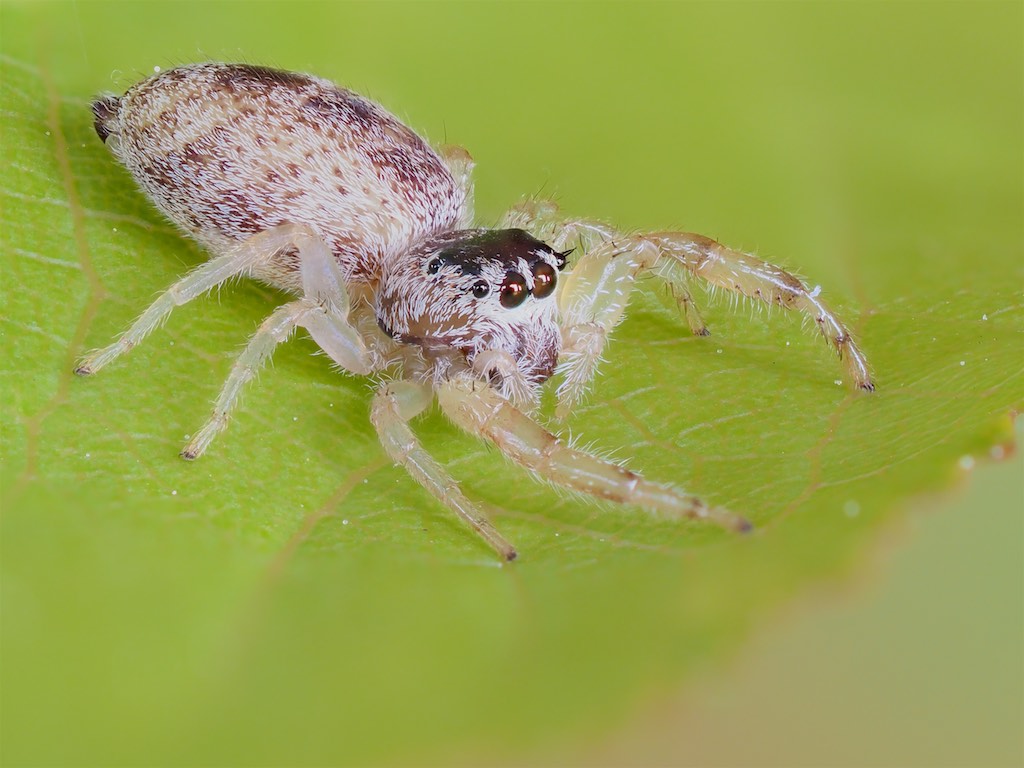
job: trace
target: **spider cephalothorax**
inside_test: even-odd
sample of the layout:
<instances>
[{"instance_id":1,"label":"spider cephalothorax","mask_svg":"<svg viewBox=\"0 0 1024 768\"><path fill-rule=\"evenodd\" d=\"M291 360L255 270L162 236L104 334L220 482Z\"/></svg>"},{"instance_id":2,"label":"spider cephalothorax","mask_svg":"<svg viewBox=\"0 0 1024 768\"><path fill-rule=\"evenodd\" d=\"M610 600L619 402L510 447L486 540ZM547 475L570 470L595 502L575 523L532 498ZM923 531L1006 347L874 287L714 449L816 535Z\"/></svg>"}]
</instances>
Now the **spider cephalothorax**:
<instances>
[{"instance_id":1,"label":"spider cephalothorax","mask_svg":"<svg viewBox=\"0 0 1024 768\"><path fill-rule=\"evenodd\" d=\"M695 336L709 333L688 289L690 278L759 301L805 313L840 356L857 388L874 389L866 360L846 327L813 290L785 271L699 235L675 232L628 235L596 221L563 218L554 204L530 200L511 209L496 230L472 229L472 157L459 146L437 150L376 104L319 78L250 66L210 63L169 70L138 84L121 97L110 95L93 102L96 131L168 218L211 250L214 256L161 295L115 343L82 359L76 372L91 374L142 341L174 308L239 275L258 278L295 296L269 314L236 361L206 425L193 435L181 455L196 459L224 428L244 386L294 330L301 327L339 368L353 374L383 376L369 414L387 454L509 561L517 553L415 438L409 422L436 401L454 424L493 443L511 459L542 478L578 492L640 507L664 517L708 519L735 531L750 528L745 519L567 444L522 411L537 404L541 384L555 373L559 380L556 415L567 415L584 394L600 362L611 330L622 318L637 278L646 273L668 282ZM580 251L563 274L572 247Z\"/></svg>"},{"instance_id":2,"label":"spider cephalothorax","mask_svg":"<svg viewBox=\"0 0 1024 768\"><path fill-rule=\"evenodd\" d=\"M475 369L501 387L509 377L511 364L524 381L535 386L552 376L562 347L555 298L558 271L566 265L566 256L520 229L491 230L474 229L454 231L429 239L387 267L381 278L375 307L378 326L399 343L417 345L435 368L446 376L464 360L463 368Z\"/></svg>"}]
</instances>

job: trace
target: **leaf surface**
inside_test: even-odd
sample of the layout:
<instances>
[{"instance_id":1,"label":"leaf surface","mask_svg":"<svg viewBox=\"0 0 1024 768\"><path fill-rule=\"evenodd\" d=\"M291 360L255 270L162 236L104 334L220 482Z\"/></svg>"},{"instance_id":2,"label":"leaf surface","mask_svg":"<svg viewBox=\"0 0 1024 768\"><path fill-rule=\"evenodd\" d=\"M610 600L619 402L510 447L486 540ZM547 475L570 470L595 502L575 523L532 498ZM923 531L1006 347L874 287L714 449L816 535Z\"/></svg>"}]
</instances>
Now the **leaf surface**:
<instances>
[{"instance_id":1,"label":"leaf surface","mask_svg":"<svg viewBox=\"0 0 1024 768\"><path fill-rule=\"evenodd\" d=\"M758 531L744 538L560 494L526 476L433 412L415 423L418 433L520 550L522 560L509 568L385 457L367 420L369 382L335 374L306 338L283 346L208 455L190 465L175 457L186 437L199 426L244 339L283 296L259 285L240 284L178 310L147 342L91 380L71 375L76 356L115 337L160 290L205 257L159 218L94 136L87 102L116 68L141 74L155 58L112 8L81 6L80 43L54 6L5 6L2 72L2 333L4 757L11 764L97 763L312 764L508 755L570 730L594 731L651 689L673 686L741 641L758 618L809 584L845 574L908 496L948 486L963 458L1003 451L1012 437L1009 413L1024 403L1020 45L972 47L992 26L945 7L922 28L913 8L890 9L881 29L864 12L808 9L808 19L750 9L744 22L680 48L675 32L725 23L711 8L576 18L570 10L470 9L443 20L410 6L344 6L324 22L302 5L286 15L310 39L283 41L272 32L287 17L258 5L243 23L224 5L204 12L206 50L319 72L367 91L429 134L468 144L479 162L478 203L483 221L550 180L566 210L642 229L681 225L781 260L818 284L854 328L876 370L879 392L865 397L835 384L841 367L797 318L704 300L712 338L692 338L648 281L616 335L590 399L568 422L573 437L622 459L652 479L673 482L751 517ZM624 24L625 51L643 63L619 67L585 45L564 58L553 83L543 61L565 34L599 41ZM152 4L148 28L164 30L167 57L198 60L187 6ZM397 28L394 58L375 57L369 30ZM728 38L740 76L709 69L707 60ZM345 51L318 63L305 51L329 49L326 28L343 29ZM416 69L416 42L430 29L430 48L457 51ZM764 39L788 39L803 65L777 58ZM922 30L914 51L895 50L900 24ZM953 28L967 43L952 53L938 42ZM489 53L492 66L477 72L468 62ZM114 90L137 78L121 73Z\"/></svg>"}]
</instances>

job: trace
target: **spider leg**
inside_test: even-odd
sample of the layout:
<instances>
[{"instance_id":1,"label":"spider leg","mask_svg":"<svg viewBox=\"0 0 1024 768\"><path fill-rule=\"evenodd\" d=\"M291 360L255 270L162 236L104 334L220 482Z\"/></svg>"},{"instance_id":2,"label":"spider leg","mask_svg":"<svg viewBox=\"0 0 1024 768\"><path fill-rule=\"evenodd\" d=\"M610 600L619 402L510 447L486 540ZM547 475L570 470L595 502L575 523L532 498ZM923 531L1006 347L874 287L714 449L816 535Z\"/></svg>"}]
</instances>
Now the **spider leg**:
<instances>
[{"instance_id":1,"label":"spider leg","mask_svg":"<svg viewBox=\"0 0 1024 768\"><path fill-rule=\"evenodd\" d=\"M148 334L162 323L176 306L180 306L234 277L251 275L255 268L269 261L278 253L292 243L296 229L293 225L282 225L253 236L233 247L231 251L199 265L158 297L116 342L102 349L93 351L80 360L75 370L78 375L91 375L140 343Z\"/></svg>"},{"instance_id":2,"label":"spider leg","mask_svg":"<svg viewBox=\"0 0 1024 768\"><path fill-rule=\"evenodd\" d=\"M387 453L395 463L403 466L415 480L472 528L496 551L508 562L516 558L516 550L494 527L475 504L465 497L456 482L446 471L421 445L407 423L432 403L432 391L425 386L409 381L394 381L383 384L375 394L371 408L371 420Z\"/></svg>"},{"instance_id":3,"label":"spider leg","mask_svg":"<svg viewBox=\"0 0 1024 768\"><path fill-rule=\"evenodd\" d=\"M578 249L581 257L606 242L624 240L626 235L599 221L586 219L568 218L561 215L558 205L551 200L523 200L507 211L499 226L503 228L524 228L557 250ZM705 336L710 334L685 279L674 279L669 284L673 298L694 335Z\"/></svg>"},{"instance_id":4,"label":"spider leg","mask_svg":"<svg viewBox=\"0 0 1024 768\"><path fill-rule=\"evenodd\" d=\"M508 210L500 221L498 229L517 228L526 230L555 249L560 250L579 248L581 252L588 252L603 242L623 237L620 232L601 222L594 220L564 217L555 201L540 199L528 199L520 202Z\"/></svg>"},{"instance_id":5,"label":"spider leg","mask_svg":"<svg viewBox=\"0 0 1024 768\"><path fill-rule=\"evenodd\" d=\"M706 335L702 320L692 305L685 282L691 274L711 284L769 304L802 311L814 319L820 332L836 350L856 386L869 391L874 389L866 359L849 332L836 315L818 296L819 289L810 290L793 275L753 256L729 249L706 237L683 233L651 233L606 242L583 254L563 283L559 304L563 319L563 348L560 367L564 379L559 387L558 417L563 417L582 396L599 363L609 333L621 319L637 276L640 272L651 271L666 281L677 292L677 299L695 335Z\"/></svg>"},{"instance_id":6,"label":"spider leg","mask_svg":"<svg viewBox=\"0 0 1024 768\"><path fill-rule=\"evenodd\" d=\"M472 178L472 171L475 166L475 161L467 150L461 146L452 144L439 147L438 152L463 191L465 198L460 226L466 228L472 226L474 215L474 186Z\"/></svg>"},{"instance_id":7,"label":"spider leg","mask_svg":"<svg viewBox=\"0 0 1024 768\"><path fill-rule=\"evenodd\" d=\"M367 375L375 366L361 335L348 321L350 303L342 275L331 251L316 234L306 228L292 227L290 245L298 251L304 297L277 308L261 325L237 359L215 402L212 415L181 452L182 457L191 460L201 455L216 436L226 428L231 412L236 405L244 386L253 379L279 343L288 339L297 326L305 328L316 343L332 360L345 369L359 375Z\"/></svg>"},{"instance_id":8,"label":"spider leg","mask_svg":"<svg viewBox=\"0 0 1024 768\"><path fill-rule=\"evenodd\" d=\"M659 257L657 249L650 244L626 238L617 241L607 241L587 252L575 263L571 272L563 279L559 298L563 343L558 370L563 378L557 390L558 400L556 416L561 419L566 417L573 406L581 400L599 364L610 332L622 318L632 292L637 274L655 267Z\"/></svg>"},{"instance_id":9,"label":"spider leg","mask_svg":"<svg viewBox=\"0 0 1024 768\"><path fill-rule=\"evenodd\" d=\"M688 233L669 232L644 235L639 240L652 243L658 248L670 270L680 267L711 284L769 304L803 312L814 320L819 332L836 351L856 387L872 392L874 387L866 358L841 320L819 297L820 287L809 290L801 280L777 266L765 262L751 255L728 248L708 237Z\"/></svg>"},{"instance_id":10,"label":"spider leg","mask_svg":"<svg viewBox=\"0 0 1024 768\"><path fill-rule=\"evenodd\" d=\"M582 256L606 242L624 240L624 234L601 222L595 220L566 218L560 213L558 205L551 200L523 200L508 211L499 226L505 228L515 227L525 229L557 250L579 249ZM686 283L685 274L674 276L669 283L671 294L693 334L699 336L711 335Z\"/></svg>"},{"instance_id":11,"label":"spider leg","mask_svg":"<svg viewBox=\"0 0 1024 768\"><path fill-rule=\"evenodd\" d=\"M510 459L544 479L573 490L621 503L639 506L658 516L674 519L690 518L707 520L732 531L748 531L751 526L745 519L723 509L710 507L697 497L669 487L648 481L635 472L569 446L500 396L495 390L478 381L461 378L445 382L438 391L438 400L443 410L454 423L467 432L491 441Z\"/></svg>"},{"instance_id":12,"label":"spider leg","mask_svg":"<svg viewBox=\"0 0 1024 768\"><path fill-rule=\"evenodd\" d=\"M563 348L559 360L558 372L563 379L558 389L557 419L565 418L572 406L582 398L600 360L608 333L621 318L632 289L632 281L641 264L628 259L615 260L616 256L626 252L618 245L629 239L602 222L583 219L568 219L562 216L556 203L548 200L527 199L511 208L502 219L500 227L526 229L556 250L575 249L581 254L558 282L557 293L561 319ZM689 293L684 286L680 307L693 307ZM695 320L704 329L698 313ZM652 265L657 257L649 254ZM695 314L691 311L687 314L688 320Z\"/></svg>"},{"instance_id":13,"label":"spider leg","mask_svg":"<svg viewBox=\"0 0 1024 768\"><path fill-rule=\"evenodd\" d=\"M599 222L562 218L554 202L527 200L510 209L501 225L527 228L557 249L578 246L582 252L559 286L559 307L563 314L563 352L559 368L564 380L559 388L558 417L563 418L583 394L598 365L609 332L621 318L636 276L643 270L653 271L669 284L681 312L695 336L709 334L686 283L693 276L711 284L770 304L801 311L813 318L820 332L837 351L856 387L870 392L874 388L866 358L839 317L818 297L819 289L809 290L796 276L752 256L726 247L709 238L697 234L669 232L627 237Z\"/></svg>"},{"instance_id":14,"label":"spider leg","mask_svg":"<svg viewBox=\"0 0 1024 768\"><path fill-rule=\"evenodd\" d=\"M696 303L693 298L692 294L684 279L671 279L667 284L672 297L675 301L680 313L686 321L693 335L698 336L707 336L711 334Z\"/></svg>"}]
</instances>

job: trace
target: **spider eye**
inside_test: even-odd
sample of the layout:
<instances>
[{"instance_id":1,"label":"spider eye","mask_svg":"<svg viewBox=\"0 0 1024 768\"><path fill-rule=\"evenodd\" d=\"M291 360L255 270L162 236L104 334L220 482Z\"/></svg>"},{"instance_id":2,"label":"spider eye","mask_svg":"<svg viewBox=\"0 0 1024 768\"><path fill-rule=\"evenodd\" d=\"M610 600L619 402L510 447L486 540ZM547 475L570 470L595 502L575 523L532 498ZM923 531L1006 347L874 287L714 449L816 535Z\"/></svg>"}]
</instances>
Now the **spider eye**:
<instances>
[{"instance_id":1,"label":"spider eye","mask_svg":"<svg viewBox=\"0 0 1024 768\"><path fill-rule=\"evenodd\" d=\"M534 268L533 273L534 283L532 292L534 296L541 299L546 297L552 293L555 287L556 281L556 273L554 268L546 263L540 263Z\"/></svg>"},{"instance_id":2,"label":"spider eye","mask_svg":"<svg viewBox=\"0 0 1024 768\"><path fill-rule=\"evenodd\" d=\"M570 249L564 252L555 252L556 264L558 270L561 271L564 269L567 264L567 257L572 253L574 249Z\"/></svg>"},{"instance_id":3,"label":"spider eye","mask_svg":"<svg viewBox=\"0 0 1024 768\"><path fill-rule=\"evenodd\" d=\"M427 270L428 274L436 274L439 270L442 265L442 260L439 258L434 258L429 262L427 266Z\"/></svg>"},{"instance_id":4,"label":"spider eye","mask_svg":"<svg viewBox=\"0 0 1024 768\"><path fill-rule=\"evenodd\" d=\"M501 286L500 293L500 301L503 307L510 309L521 305L526 298L529 292L527 288L525 277L515 272L508 272Z\"/></svg>"},{"instance_id":5,"label":"spider eye","mask_svg":"<svg viewBox=\"0 0 1024 768\"><path fill-rule=\"evenodd\" d=\"M481 299L487 296L490 291L490 285L485 281L481 280L474 284L471 290L474 297Z\"/></svg>"}]
</instances>

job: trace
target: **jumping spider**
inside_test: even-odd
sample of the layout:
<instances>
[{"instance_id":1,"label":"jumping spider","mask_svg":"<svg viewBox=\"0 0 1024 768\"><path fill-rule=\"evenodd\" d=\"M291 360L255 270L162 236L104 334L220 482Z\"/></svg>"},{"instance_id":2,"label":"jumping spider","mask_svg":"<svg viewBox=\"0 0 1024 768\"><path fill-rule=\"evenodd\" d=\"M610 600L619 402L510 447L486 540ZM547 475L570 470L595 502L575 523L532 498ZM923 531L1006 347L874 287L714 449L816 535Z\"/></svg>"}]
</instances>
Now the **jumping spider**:
<instances>
[{"instance_id":1,"label":"jumping spider","mask_svg":"<svg viewBox=\"0 0 1024 768\"><path fill-rule=\"evenodd\" d=\"M301 326L336 364L355 375L389 374L374 396L369 416L388 455L510 561L517 553L415 438L408 423L436 399L457 426L491 441L510 459L553 483L673 518L704 518L735 531L749 528L746 520L675 489L647 481L636 472L570 447L528 416L546 379L558 374L558 416L564 416L582 396L601 357L609 332L621 319L638 274L649 271L672 285L693 334L708 333L686 285L692 275L716 287L808 314L837 351L856 387L873 390L866 359L841 321L813 292L786 271L699 235L672 232L626 235L598 222L563 218L551 202L525 202L511 209L496 230L472 228L472 157L458 146L436 150L377 104L319 78L254 66L211 63L173 68L134 85L124 96L104 95L92 104L97 133L162 213L214 255L163 293L114 344L85 356L75 372L92 374L143 340L174 309L236 276L253 277L298 296L264 320L234 364L207 423L184 448L182 457L196 459L226 425L240 393L280 343Z\"/></svg>"}]
</instances>

